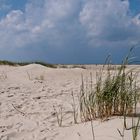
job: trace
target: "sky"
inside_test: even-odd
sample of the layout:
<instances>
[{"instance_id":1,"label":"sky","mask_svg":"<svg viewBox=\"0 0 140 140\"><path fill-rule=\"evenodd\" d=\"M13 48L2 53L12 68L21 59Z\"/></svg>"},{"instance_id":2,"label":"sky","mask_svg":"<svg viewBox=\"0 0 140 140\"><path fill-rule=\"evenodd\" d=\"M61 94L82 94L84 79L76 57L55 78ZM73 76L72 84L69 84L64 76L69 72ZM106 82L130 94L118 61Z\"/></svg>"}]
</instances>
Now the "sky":
<instances>
[{"instance_id":1,"label":"sky","mask_svg":"<svg viewBox=\"0 0 140 140\"><path fill-rule=\"evenodd\" d=\"M108 55L111 55L112 59L112 63L121 63L122 60L129 51L132 46L136 46L132 54L138 61L140 58L140 0L0 0L0 60L23 61L42 61L51 63L72 64L86 64L103 63Z\"/></svg>"}]
</instances>

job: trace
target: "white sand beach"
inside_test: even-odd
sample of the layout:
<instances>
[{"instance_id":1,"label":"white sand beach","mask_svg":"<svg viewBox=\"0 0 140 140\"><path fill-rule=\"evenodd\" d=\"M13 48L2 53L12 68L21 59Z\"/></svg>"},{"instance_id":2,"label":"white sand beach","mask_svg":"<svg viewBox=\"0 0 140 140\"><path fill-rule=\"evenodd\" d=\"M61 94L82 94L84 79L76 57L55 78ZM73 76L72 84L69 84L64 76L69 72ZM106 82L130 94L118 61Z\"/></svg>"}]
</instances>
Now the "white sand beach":
<instances>
[{"instance_id":1,"label":"white sand beach","mask_svg":"<svg viewBox=\"0 0 140 140\"><path fill-rule=\"evenodd\" d=\"M99 68L98 66L93 66L90 68L85 69L79 68L50 68L46 67L36 64L31 64L26 66L0 66L0 140L93 140L92 135L91 122L81 122L80 116L78 120L78 124L74 124L73 117L72 102L72 98L71 93L73 92L76 103L77 108L78 106L78 96L80 91L81 79L81 75L83 75L85 81L89 78L90 72L92 72L93 80L93 84L96 83L96 73ZM94 130L95 140L123 140L118 131L123 132L123 117L119 116L113 116L108 120L102 121L99 119L93 121L93 126ZM63 126L59 127L57 121L57 115L54 109L59 110L61 106L62 110L61 112L63 116L62 121L62 125ZM124 140L132 140L132 128L124 132ZM127 123L128 127L131 127L132 118L127 118ZM140 140L140 131L139 131L137 140ZM135 67L140 68L140 66L132 66ZM140 75L136 76L138 77L140 81Z\"/></svg>"}]
</instances>

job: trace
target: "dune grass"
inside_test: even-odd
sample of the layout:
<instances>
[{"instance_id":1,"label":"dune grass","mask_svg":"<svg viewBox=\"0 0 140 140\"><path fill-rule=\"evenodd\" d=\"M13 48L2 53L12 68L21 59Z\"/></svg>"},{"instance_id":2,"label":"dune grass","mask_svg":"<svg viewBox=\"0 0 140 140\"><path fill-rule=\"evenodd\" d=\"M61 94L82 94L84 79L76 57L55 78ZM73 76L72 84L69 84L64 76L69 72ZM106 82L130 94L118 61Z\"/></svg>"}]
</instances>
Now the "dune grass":
<instances>
[{"instance_id":1,"label":"dune grass","mask_svg":"<svg viewBox=\"0 0 140 140\"><path fill-rule=\"evenodd\" d=\"M80 104L80 108L81 120L85 122L85 121L89 121L93 119L99 118L102 119L106 119L114 115L125 116L134 114L136 111L137 104L139 100L140 95L140 91L138 86L137 83L137 72L133 69L127 70L127 66L129 63L132 50L131 48L130 52L123 61L120 67L115 69L116 70L112 70L112 66L110 63L110 58L107 58L107 62L99 72L97 72L96 77L96 85L92 85L92 75L91 73L89 85L84 83L83 76L82 77L82 81L80 93L80 100L79 98Z\"/></svg>"},{"instance_id":2,"label":"dune grass","mask_svg":"<svg viewBox=\"0 0 140 140\"><path fill-rule=\"evenodd\" d=\"M82 80L79 99L80 113L81 121L85 122L87 121L91 121L91 126L93 138L93 140L95 140L95 138L93 126L93 120L95 119L108 120L109 117L116 116L123 116L124 120L123 126L123 130L122 132L118 129L120 135L124 140L125 131L131 129L132 131L132 138L133 140L137 140L140 126L139 127L140 121L140 115L136 120L138 121L134 121L134 117L137 117L137 111L136 113L137 104L139 103L140 99L140 87L138 83L138 79L137 78L139 70L137 70L134 68L128 69L127 66L128 66L130 61L132 60L131 55L133 48L131 48L129 53L124 59L119 67L115 67L111 65L110 57L108 57L105 64L96 74L96 83L97 84L93 85L92 76L92 72L90 75L90 80L89 82L85 82L82 74ZM132 126L131 128L127 128L127 116L131 116L132 118Z\"/></svg>"},{"instance_id":3,"label":"dune grass","mask_svg":"<svg viewBox=\"0 0 140 140\"><path fill-rule=\"evenodd\" d=\"M17 64L13 62L5 60L0 60L0 65L7 65L12 66L16 66Z\"/></svg>"}]
</instances>

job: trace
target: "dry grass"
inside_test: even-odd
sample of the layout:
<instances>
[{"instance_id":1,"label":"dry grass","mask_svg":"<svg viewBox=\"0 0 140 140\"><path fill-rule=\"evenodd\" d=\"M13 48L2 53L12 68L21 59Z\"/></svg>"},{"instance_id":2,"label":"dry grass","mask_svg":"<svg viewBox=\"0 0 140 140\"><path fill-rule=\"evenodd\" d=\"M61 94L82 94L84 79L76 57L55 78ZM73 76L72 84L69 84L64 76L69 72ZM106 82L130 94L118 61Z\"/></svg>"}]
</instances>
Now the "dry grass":
<instances>
[{"instance_id":1,"label":"dry grass","mask_svg":"<svg viewBox=\"0 0 140 140\"><path fill-rule=\"evenodd\" d=\"M75 124L79 123L78 122L78 107L77 109L76 104L73 92L71 93L72 99L72 105L71 103L73 114L73 119Z\"/></svg>"},{"instance_id":2,"label":"dry grass","mask_svg":"<svg viewBox=\"0 0 140 140\"><path fill-rule=\"evenodd\" d=\"M63 116L62 109L63 111L62 106L59 106L57 110L55 106L53 106L54 110L54 114L56 115L58 126L61 127L63 122Z\"/></svg>"},{"instance_id":3,"label":"dry grass","mask_svg":"<svg viewBox=\"0 0 140 140\"><path fill-rule=\"evenodd\" d=\"M0 80L6 80L8 78L7 73L3 71L3 72L0 73Z\"/></svg>"}]
</instances>

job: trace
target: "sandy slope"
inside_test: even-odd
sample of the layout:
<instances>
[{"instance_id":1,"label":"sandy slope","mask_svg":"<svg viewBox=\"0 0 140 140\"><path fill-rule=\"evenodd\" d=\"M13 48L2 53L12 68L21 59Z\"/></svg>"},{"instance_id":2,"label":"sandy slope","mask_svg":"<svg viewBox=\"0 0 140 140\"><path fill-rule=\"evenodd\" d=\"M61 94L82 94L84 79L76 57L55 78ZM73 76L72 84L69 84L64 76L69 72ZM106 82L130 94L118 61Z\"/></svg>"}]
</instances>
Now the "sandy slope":
<instances>
[{"instance_id":1,"label":"sandy slope","mask_svg":"<svg viewBox=\"0 0 140 140\"><path fill-rule=\"evenodd\" d=\"M91 71L92 71L93 75L93 80L95 83L95 76L97 67L93 66L91 70L77 68L71 69L67 69L61 68L57 69L47 68L43 66L35 64L20 67L0 66L0 140L73 140L92 140L91 126L90 122L86 123L82 123L76 124L73 123L72 107L71 105L72 101L71 92L73 91L76 100L80 90L81 80L81 74L85 75L84 76L85 80L87 80ZM105 122L95 121L93 123L95 134L96 140L110 140L121 139L121 138L117 130L118 129L122 130L123 126L123 119L120 117L115 117L110 120ZM62 127L58 127L56 116L54 112L54 105L57 110L62 106L63 118L63 122ZM126 130L125 133L125 140L132 140L132 130ZM128 120L129 125L131 126L131 117Z\"/></svg>"}]
</instances>

